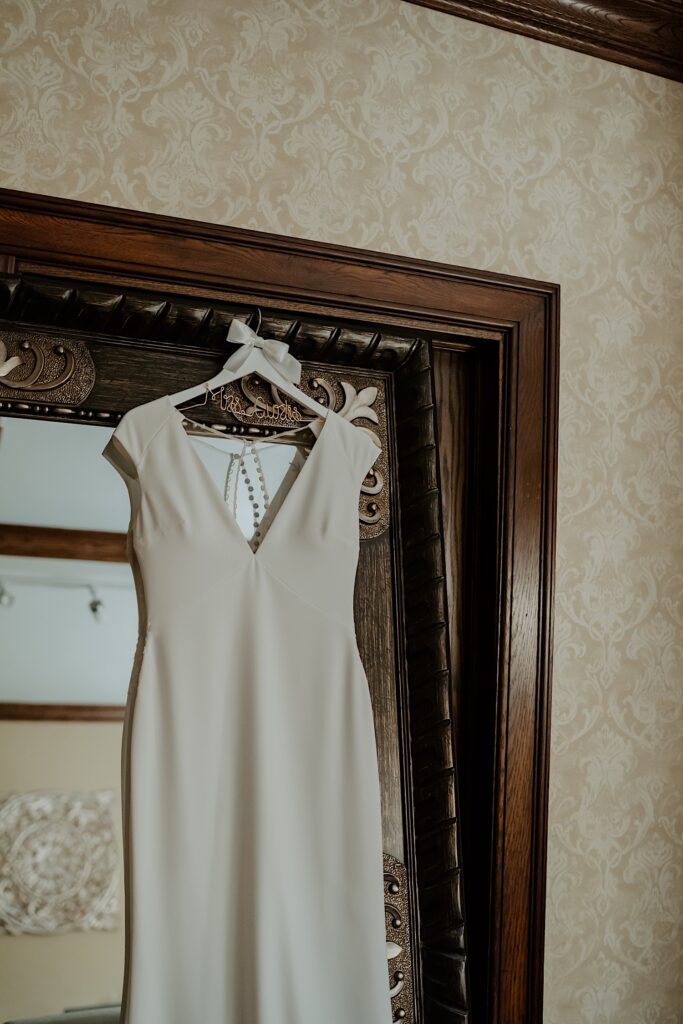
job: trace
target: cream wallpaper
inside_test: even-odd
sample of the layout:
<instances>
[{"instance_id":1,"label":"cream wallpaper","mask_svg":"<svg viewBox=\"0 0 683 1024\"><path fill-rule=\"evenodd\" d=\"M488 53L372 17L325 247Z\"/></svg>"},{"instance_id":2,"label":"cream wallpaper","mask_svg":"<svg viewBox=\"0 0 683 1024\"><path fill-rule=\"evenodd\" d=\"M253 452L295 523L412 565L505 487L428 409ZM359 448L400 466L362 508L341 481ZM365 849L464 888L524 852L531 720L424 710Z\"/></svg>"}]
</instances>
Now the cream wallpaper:
<instances>
[{"instance_id":1,"label":"cream wallpaper","mask_svg":"<svg viewBox=\"0 0 683 1024\"><path fill-rule=\"evenodd\" d=\"M683 289L683 85L393 0L91 0L3 0L0 185L433 259L560 282L563 288L559 522L546 969L546 1024L671 1024L682 1019L680 914L683 855L681 680L683 665Z\"/></svg>"}]
</instances>

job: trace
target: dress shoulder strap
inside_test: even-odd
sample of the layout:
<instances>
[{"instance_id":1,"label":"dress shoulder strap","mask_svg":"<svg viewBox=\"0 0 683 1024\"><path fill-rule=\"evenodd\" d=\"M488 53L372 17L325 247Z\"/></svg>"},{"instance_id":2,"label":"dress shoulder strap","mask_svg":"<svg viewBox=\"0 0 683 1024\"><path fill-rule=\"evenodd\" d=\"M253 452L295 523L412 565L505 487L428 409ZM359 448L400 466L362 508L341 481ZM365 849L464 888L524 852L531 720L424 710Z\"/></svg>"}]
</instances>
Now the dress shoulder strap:
<instances>
[{"instance_id":1,"label":"dress shoulder strap","mask_svg":"<svg viewBox=\"0 0 683 1024\"><path fill-rule=\"evenodd\" d=\"M137 470L147 446L168 419L169 410L164 397L132 408L123 415L102 452L103 456L120 472L131 478L137 478Z\"/></svg>"},{"instance_id":2,"label":"dress shoulder strap","mask_svg":"<svg viewBox=\"0 0 683 1024\"><path fill-rule=\"evenodd\" d=\"M344 417L338 417L343 420L346 428L342 433L347 455L353 470L354 478L357 482L359 487L380 453L381 449L369 431L361 427L356 426Z\"/></svg>"},{"instance_id":3,"label":"dress shoulder strap","mask_svg":"<svg viewBox=\"0 0 683 1024\"><path fill-rule=\"evenodd\" d=\"M370 433L362 428L355 428L356 432L360 435L358 461L361 483L374 464L380 453L381 449Z\"/></svg>"}]
</instances>

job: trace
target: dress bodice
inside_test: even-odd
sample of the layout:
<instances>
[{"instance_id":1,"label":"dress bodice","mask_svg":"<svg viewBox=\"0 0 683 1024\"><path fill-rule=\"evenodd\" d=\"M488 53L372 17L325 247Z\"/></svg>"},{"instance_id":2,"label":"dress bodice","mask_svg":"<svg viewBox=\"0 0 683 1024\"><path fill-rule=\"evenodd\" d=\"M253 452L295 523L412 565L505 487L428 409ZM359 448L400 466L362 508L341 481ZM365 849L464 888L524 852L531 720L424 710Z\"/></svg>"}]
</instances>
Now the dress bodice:
<instances>
[{"instance_id":1,"label":"dress bodice","mask_svg":"<svg viewBox=\"0 0 683 1024\"><path fill-rule=\"evenodd\" d=\"M243 573L267 573L327 615L351 627L353 623L353 595L359 548L358 496L363 480L380 451L370 435L331 410L317 432L318 436L305 459L295 459L272 503L273 515L266 517L261 543L254 551L185 431L182 415L166 396L126 412L104 453L124 478L131 498L130 543L143 583L147 615L154 620L157 603L161 602L167 622L166 598L182 578L186 594L213 594Z\"/></svg>"}]
</instances>

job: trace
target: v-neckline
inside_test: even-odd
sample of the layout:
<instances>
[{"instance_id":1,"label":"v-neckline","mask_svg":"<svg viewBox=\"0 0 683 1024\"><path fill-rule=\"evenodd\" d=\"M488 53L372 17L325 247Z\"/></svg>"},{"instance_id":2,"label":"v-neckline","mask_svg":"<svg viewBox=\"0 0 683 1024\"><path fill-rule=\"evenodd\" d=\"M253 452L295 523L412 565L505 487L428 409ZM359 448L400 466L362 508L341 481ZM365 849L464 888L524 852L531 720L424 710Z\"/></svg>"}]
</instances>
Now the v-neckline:
<instances>
[{"instance_id":1,"label":"v-neckline","mask_svg":"<svg viewBox=\"0 0 683 1024\"><path fill-rule=\"evenodd\" d=\"M219 492L215 482L194 446L183 425L183 420L187 418L170 400L167 394L164 398L174 421L177 423L186 445L200 472L204 477L208 488L215 496L229 525L237 532L247 553L252 559L257 560L267 543L271 533L286 508L293 491L297 490L297 485L301 486L300 482L320 445L327 425L337 415L331 407L328 411L328 415L324 417L320 431L315 442L312 446L307 457L281 501L279 497L292 465L291 463L270 503L270 507L276 506L276 510L259 545L254 549L239 524L236 518L225 502L223 497ZM267 512L260 524L266 519Z\"/></svg>"}]
</instances>

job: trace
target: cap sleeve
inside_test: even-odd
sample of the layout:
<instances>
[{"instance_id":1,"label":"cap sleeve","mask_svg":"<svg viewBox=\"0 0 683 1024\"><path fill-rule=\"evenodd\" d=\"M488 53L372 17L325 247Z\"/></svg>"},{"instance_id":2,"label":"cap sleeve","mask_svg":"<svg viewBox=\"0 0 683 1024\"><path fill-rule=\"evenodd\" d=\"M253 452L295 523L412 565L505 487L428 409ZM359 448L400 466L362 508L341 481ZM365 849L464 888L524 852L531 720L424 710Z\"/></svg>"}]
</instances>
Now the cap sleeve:
<instances>
[{"instance_id":1,"label":"cap sleeve","mask_svg":"<svg viewBox=\"0 0 683 1024\"><path fill-rule=\"evenodd\" d=\"M360 482L362 482L381 452L381 448L369 433L361 428L356 428L360 441L356 458L358 473Z\"/></svg>"},{"instance_id":2,"label":"cap sleeve","mask_svg":"<svg viewBox=\"0 0 683 1024\"><path fill-rule=\"evenodd\" d=\"M139 432L136 428L135 420L128 411L122 418L110 437L102 452L103 457L125 478L137 480L139 463L143 448Z\"/></svg>"}]
</instances>

